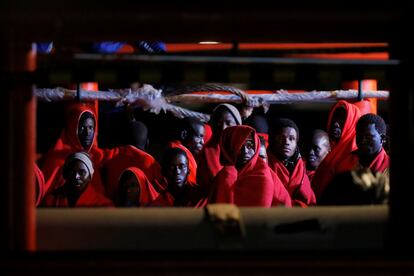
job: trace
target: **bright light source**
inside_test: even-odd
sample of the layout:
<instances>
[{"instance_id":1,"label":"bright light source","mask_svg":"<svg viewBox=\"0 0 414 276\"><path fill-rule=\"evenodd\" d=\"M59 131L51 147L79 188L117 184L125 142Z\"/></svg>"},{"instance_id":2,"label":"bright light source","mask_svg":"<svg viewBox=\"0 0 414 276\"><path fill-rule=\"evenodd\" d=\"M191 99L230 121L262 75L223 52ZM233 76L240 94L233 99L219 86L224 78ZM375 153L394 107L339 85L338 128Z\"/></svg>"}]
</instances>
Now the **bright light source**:
<instances>
[{"instance_id":1,"label":"bright light source","mask_svg":"<svg viewBox=\"0 0 414 276\"><path fill-rule=\"evenodd\" d=\"M201 41L203 42L199 42L199 44L204 45L213 45L220 44L220 42L214 41Z\"/></svg>"}]
</instances>

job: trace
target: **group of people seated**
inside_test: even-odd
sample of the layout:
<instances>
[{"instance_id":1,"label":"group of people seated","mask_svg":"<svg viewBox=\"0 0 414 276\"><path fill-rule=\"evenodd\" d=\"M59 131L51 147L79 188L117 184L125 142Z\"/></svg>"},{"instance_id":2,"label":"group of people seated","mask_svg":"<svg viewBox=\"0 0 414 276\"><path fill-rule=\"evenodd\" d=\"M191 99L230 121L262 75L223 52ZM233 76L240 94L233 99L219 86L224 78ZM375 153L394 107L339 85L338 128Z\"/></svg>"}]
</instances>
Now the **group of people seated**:
<instances>
[{"instance_id":1,"label":"group of people seated","mask_svg":"<svg viewBox=\"0 0 414 276\"><path fill-rule=\"evenodd\" d=\"M145 145L139 148L132 145L103 149L97 145L97 122L96 107L87 103L74 103L68 108L66 124L58 141L44 156L41 167L35 166L36 184L36 205L46 207L88 207L97 206L142 207L161 206L203 207L210 203L231 203L241 206L274 207L303 207L327 204L361 204L384 203L387 199L389 158L383 147L386 139L386 124L380 116L369 113L362 115L358 107L351 103L341 100L332 107L328 119L327 131L315 130L312 136L310 149L302 155L298 146L300 131L294 121L286 118L276 118L269 123L269 130L263 130L255 120L243 120L237 108L229 104L220 104L213 110L210 122L206 124L192 118L184 118L176 128L176 135L169 142L159 162L145 150ZM365 179L371 179L371 183L366 183Z\"/></svg>"}]
</instances>

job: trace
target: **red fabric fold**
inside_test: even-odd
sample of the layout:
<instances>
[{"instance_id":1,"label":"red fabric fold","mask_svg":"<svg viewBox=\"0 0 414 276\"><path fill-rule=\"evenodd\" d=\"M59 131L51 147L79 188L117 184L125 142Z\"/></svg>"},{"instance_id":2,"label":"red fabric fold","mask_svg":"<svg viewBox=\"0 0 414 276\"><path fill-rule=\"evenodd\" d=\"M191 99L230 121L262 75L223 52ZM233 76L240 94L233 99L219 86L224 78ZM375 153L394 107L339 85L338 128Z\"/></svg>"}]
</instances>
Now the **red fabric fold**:
<instances>
[{"instance_id":1,"label":"red fabric fold","mask_svg":"<svg viewBox=\"0 0 414 276\"><path fill-rule=\"evenodd\" d=\"M36 208L40 203L44 196L45 190L45 183L44 176L42 172L39 168L35 162L34 166L35 178L35 183L37 191L35 204Z\"/></svg>"},{"instance_id":2,"label":"red fabric fold","mask_svg":"<svg viewBox=\"0 0 414 276\"><path fill-rule=\"evenodd\" d=\"M164 183L158 183L158 186L167 187L166 189L159 193L159 196L149 205L155 207L187 207L202 208L207 205L207 197L204 189L195 183L191 183L187 182L181 190L175 195L168 190L166 178L155 181Z\"/></svg>"},{"instance_id":3,"label":"red fabric fold","mask_svg":"<svg viewBox=\"0 0 414 276\"><path fill-rule=\"evenodd\" d=\"M95 190L89 183L85 190L80 196L75 205L75 207L110 207L114 206L111 200L110 200L100 193ZM56 190L45 197L45 206L50 207L70 207L68 202L67 191L66 187L62 186Z\"/></svg>"},{"instance_id":4,"label":"red fabric fold","mask_svg":"<svg viewBox=\"0 0 414 276\"><path fill-rule=\"evenodd\" d=\"M332 180L337 171L338 167L344 159L353 151L357 149L355 137L356 133L355 130L356 124L361 115L360 110L356 106L345 101L341 100L336 103L332 108L330 112L327 127L328 132L332 117L337 107L344 107L347 114L341 137L337 144L331 144L331 152L326 156L317 169L312 181L312 186L315 193L316 197L320 196L325 188Z\"/></svg>"},{"instance_id":5,"label":"red fabric fold","mask_svg":"<svg viewBox=\"0 0 414 276\"><path fill-rule=\"evenodd\" d=\"M283 205L286 207L292 207L292 201L288 191L286 189L274 171L268 167L268 169L270 172L273 180L274 186L274 194L272 204L272 206L278 206Z\"/></svg>"},{"instance_id":6,"label":"red fabric fold","mask_svg":"<svg viewBox=\"0 0 414 276\"><path fill-rule=\"evenodd\" d=\"M307 170L306 173L308 177L310 182L312 183L312 181L314 177L316 170Z\"/></svg>"},{"instance_id":7,"label":"red fabric fold","mask_svg":"<svg viewBox=\"0 0 414 276\"><path fill-rule=\"evenodd\" d=\"M206 144L200 154L199 159L197 171L197 182L200 186L206 190L209 195L211 192L211 188L213 181L217 174L223 167L220 163L220 146L218 143L214 143L211 141Z\"/></svg>"},{"instance_id":8,"label":"red fabric fold","mask_svg":"<svg viewBox=\"0 0 414 276\"><path fill-rule=\"evenodd\" d=\"M387 169L389 168L389 157L383 148L381 150L375 158L371 163L368 168L372 170L374 172L383 172ZM355 151L342 161L340 165L338 167L337 173L341 173L343 172L350 171L359 167L362 167L359 162L359 158L356 152L357 151Z\"/></svg>"},{"instance_id":9,"label":"red fabric fold","mask_svg":"<svg viewBox=\"0 0 414 276\"><path fill-rule=\"evenodd\" d=\"M274 171L288 192L292 200L292 205L297 205L304 206L300 203L298 201L302 202L307 205L316 205L316 200L315 195L311 187L310 182L306 173L306 170L304 162L302 158L299 158L293 171L291 174L281 161L275 157L272 153L268 152L269 167Z\"/></svg>"},{"instance_id":10,"label":"red fabric fold","mask_svg":"<svg viewBox=\"0 0 414 276\"><path fill-rule=\"evenodd\" d=\"M196 177L197 173L197 163L193 155L190 150L182 144L179 140L175 140L168 143L168 147L171 148L179 148L183 150L186 153L188 160L189 171L188 180L191 183L196 183L197 179Z\"/></svg>"},{"instance_id":11,"label":"red fabric fold","mask_svg":"<svg viewBox=\"0 0 414 276\"><path fill-rule=\"evenodd\" d=\"M212 134L212 129L210 125L206 123L205 125L204 123L205 132L204 139L204 143L206 144L211 140Z\"/></svg>"},{"instance_id":12,"label":"red fabric fold","mask_svg":"<svg viewBox=\"0 0 414 276\"><path fill-rule=\"evenodd\" d=\"M217 175L214 180L213 189L210 197L212 202L221 203L233 203L239 206L253 206L272 207L274 192L274 185L272 177L266 163L259 156L259 152L260 144L259 139L254 129L248 126L237 126L229 127L224 130L220 141L221 161L224 166ZM241 168L236 170L236 164L242 147L248 137L254 135L255 149L255 153L250 161Z\"/></svg>"}]
</instances>

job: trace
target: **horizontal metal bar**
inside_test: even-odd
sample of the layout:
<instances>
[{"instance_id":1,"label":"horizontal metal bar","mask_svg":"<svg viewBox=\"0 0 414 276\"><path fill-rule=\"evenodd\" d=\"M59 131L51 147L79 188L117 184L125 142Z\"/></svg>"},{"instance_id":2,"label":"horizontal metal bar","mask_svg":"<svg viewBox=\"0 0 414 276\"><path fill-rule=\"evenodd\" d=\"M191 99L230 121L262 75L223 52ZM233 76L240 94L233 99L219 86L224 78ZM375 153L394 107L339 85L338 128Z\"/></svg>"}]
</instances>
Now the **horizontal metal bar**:
<instances>
[{"instance_id":1,"label":"horizontal metal bar","mask_svg":"<svg viewBox=\"0 0 414 276\"><path fill-rule=\"evenodd\" d=\"M103 54L77 53L79 54L74 54L74 60L105 61L131 61L154 62L174 62L197 63L222 63L245 64L270 64L293 65L307 64L316 65L371 65L392 66L399 65L400 61L395 59L387 60L365 60L343 59L320 59L298 58L284 58L262 57L240 57L218 56L194 56L172 55L125 55Z\"/></svg>"}]
</instances>

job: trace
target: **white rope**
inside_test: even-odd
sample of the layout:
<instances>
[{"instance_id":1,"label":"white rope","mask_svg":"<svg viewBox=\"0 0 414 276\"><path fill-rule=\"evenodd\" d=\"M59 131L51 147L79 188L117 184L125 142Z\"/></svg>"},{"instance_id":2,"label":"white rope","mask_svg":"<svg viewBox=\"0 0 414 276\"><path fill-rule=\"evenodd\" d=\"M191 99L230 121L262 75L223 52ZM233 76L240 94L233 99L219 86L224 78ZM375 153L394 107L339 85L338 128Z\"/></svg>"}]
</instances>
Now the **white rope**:
<instances>
[{"instance_id":1,"label":"white rope","mask_svg":"<svg viewBox=\"0 0 414 276\"><path fill-rule=\"evenodd\" d=\"M253 94L249 95L241 90L230 89L232 94L227 95L217 94L185 94L169 96L164 97L161 90L156 89L150 85L145 84L136 90L128 89L124 89L105 91L92 91L80 90L80 100L87 101L99 100L116 102L116 106L121 106L125 105L138 106L153 113L158 114L162 111L171 113L178 118L190 117L194 117L204 122L209 121L209 115L193 111L177 106L171 103L184 103L189 104L200 103L229 103L244 104L244 109L245 117L247 117L254 107L263 107L266 112L271 104L283 104L299 102L334 102L343 99L358 99L358 90L317 91L294 93L290 93L285 90L280 90L274 91L274 94ZM52 89L35 89L36 96L41 100L51 102L51 101L74 100L77 96L76 90L71 90L59 87ZM362 91L362 98L369 98L386 99L390 96L388 91L370 91ZM209 88L219 90L219 87L211 87Z\"/></svg>"},{"instance_id":2,"label":"white rope","mask_svg":"<svg viewBox=\"0 0 414 276\"><path fill-rule=\"evenodd\" d=\"M295 93L289 93L285 90L279 90L272 94L258 94L250 95L251 104L255 107L261 106L264 104L288 103L303 102L333 102L342 99L358 99L358 90L346 90L324 91L318 91ZM210 94L184 94L167 97L168 102L181 103L221 103L225 102L230 103L242 103L241 97L234 95ZM371 98L386 99L390 96L388 91L362 91L362 98Z\"/></svg>"},{"instance_id":3,"label":"white rope","mask_svg":"<svg viewBox=\"0 0 414 276\"><path fill-rule=\"evenodd\" d=\"M92 91L80 90L80 100L87 101L99 100L116 102L116 106L121 106L125 105L138 106L153 113L158 114L162 111L166 112L168 111L178 118L193 117L198 119L204 122L208 122L211 117L207 114L193 111L180 107L168 103L162 95L162 91L154 88L150 85L144 84L142 87L136 90L129 89L125 89L105 91ZM76 90L71 90L59 87L52 89L42 88L36 89L34 91L37 97L41 100L49 102L55 101L74 100L76 99L77 94Z\"/></svg>"}]
</instances>

